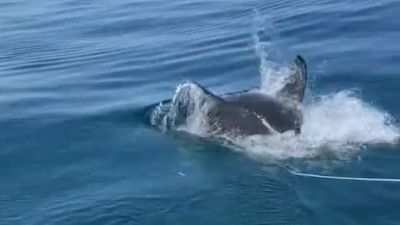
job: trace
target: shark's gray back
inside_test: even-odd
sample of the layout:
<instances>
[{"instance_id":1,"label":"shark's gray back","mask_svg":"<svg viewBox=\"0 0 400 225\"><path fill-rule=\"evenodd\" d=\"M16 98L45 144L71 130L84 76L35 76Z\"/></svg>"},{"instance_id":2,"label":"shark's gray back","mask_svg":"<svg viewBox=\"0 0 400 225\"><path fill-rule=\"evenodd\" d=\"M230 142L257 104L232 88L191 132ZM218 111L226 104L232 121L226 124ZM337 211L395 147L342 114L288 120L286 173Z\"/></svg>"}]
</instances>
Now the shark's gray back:
<instances>
[{"instance_id":1,"label":"shark's gray back","mask_svg":"<svg viewBox=\"0 0 400 225\"><path fill-rule=\"evenodd\" d=\"M267 96L258 92L242 92L235 94L226 95L222 97L217 96L197 83L192 82L181 86L178 91L172 102L174 114L173 122L178 124L183 123L197 110L201 110L205 113L207 124L211 133L233 133L243 135L280 133L291 130L299 134L302 122L302 114L296 105L300 105L303 99L307 78L306 64L302 57L296 56L294 67L284 87L278 93L276 97Z\"/></svg>"},{"instance_id":2,"label":"shark's gray back","mask_svg":"<svg viewBox=\"0 0 400 225\"><path fill-rule=\"evenodd\" d=\"M236 94L228 95L222 98L225 102L225 106L233 107L234 106L254 113L259 118L263 118L263 125L266 121L270 132L276 131L280 133L290 130L294 130L296 133L300 133L303 118L302 117L302 113L298 106L303 102L307 79L307 66L305 60L300 56L296 56L292 72L286 81L286 83L277 94L276 98L257 92L244 92ZM253 129L246 129L251 131Z\"/></svg>"},{"instance_id":3,"label":"shark's gray back","mask_svg":"<svg viewBox=\"0 0 400 225\"><path fill-rule=\"evenodd\" d=\"M253 93L249 92L247 93L243 93L236 95L230 95L223 98L229 104L233 105L237 107L243 108L253 112L261 117L276 131L281 133L290 130L294 130L299 133L302 120L302 115L301 111L297 108L295 103L289 102L285 99L276 99L266 95L259 93Z\"/></svg>"}]
</instances>

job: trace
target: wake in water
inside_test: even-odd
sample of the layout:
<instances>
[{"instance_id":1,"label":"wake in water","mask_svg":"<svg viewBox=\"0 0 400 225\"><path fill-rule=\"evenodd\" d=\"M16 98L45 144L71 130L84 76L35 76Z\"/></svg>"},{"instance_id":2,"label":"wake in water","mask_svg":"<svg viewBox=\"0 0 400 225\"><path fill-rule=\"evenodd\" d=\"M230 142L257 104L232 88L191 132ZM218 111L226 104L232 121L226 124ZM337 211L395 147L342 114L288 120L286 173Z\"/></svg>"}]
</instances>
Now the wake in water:
<instances>
[{"instance_id":1,"label":"wake in water","mask_svg":"<svg viewBox=\"0 0 400 225\"><path fill-rule=\"evenodd\" d=\"M294 158L312 158L328 152L339 157L358 151L368 144L386 143L390 144L398 141L400 134L399 128L395 124L393 118L390 114L373 106L364 101L351 90L345 90L321 96L308 96L309 101L302 106L303 118L301 133L297 135L293 130L282 133L274 133L270 135L241 135L233 132L220 132L219 127L208 127L208 118L207 113L209 108L216 104L203 90L198 88L191 82L180 84L171 102L166 102L159 105L154 109L151 115L151 124L164 131L178 130L204 137L217 138L231 144L234 148L256 157L281 159ZM268 52L273 44L271 39L264 40L259 35L266 34L266 30L260 29L253 33L256 54L260 57L260 70L261 82L260 89L253 90L273 97L284 86L292 68L271 61ZM187 106L183 117L180 109L180 103ZM179 98L179 104L176 103Z\"/></svg>"}]
</instances>

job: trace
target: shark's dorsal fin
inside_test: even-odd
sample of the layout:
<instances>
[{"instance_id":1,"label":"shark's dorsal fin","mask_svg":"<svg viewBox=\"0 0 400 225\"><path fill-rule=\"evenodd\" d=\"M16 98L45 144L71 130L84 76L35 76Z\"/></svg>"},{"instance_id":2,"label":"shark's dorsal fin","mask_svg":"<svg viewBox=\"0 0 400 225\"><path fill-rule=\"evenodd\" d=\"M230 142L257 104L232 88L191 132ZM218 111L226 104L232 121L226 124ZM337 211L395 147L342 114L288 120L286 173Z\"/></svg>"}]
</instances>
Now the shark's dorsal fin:
<instances>
[{"instance_id":1,"label":"shark's dorsal fin","mask_svg":"<svg viewBox=\"0 0 400 225\"><path fill-rule=\"evenodd\" d=\"M299 102L302 102L304 97L305 90L307 79L307 66L305 61L304 58L299 55L297 55L294 61L294 67L289 77L287 78L286 83L282 89L278 91L277 96L292 100Z\"/></svg>"}]
</instances>

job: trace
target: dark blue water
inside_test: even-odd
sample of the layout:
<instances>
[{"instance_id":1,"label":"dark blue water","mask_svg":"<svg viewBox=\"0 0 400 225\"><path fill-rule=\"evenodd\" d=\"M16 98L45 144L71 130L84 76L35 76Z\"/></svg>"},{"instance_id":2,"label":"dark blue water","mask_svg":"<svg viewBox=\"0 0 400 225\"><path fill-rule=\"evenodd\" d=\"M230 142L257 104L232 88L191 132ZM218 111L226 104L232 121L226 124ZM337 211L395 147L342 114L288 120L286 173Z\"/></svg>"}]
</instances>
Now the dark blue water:
<instances>
[{"instance_id":1,"label":"dark blue water","mask_svg":"<svg viewBox=\"0 0 400 225\"><path fill-rule=\"evenodd\" d=\"M260 224L399 224L400 184L381 182L329 180L294 176L274 163L291 165L308 172L340 176L400 178L400 146L390 140L386 125L378 122L377 129L373 123L385 114L396 120L400 114L400 19L400 2L392 0L376 1L305 1L209 1L187 0L163 1L149 0L88 1L68 0L52 1L2 0L0 7L0 224ZM151 127L143 114L146 107L173 96L177 84L188 79L195 80L215 92L222 93L260 86L259 58L254 50L254 34L260 35L265 43L273 43L268 52L277 59L289 62L294 54L302 54L308 61L310 74L308 101L343 90L355 90L358 100L369 107L354 110L345 105L353 116L343 122L339 113L329 123L313 121L322 128L328 127L332 130L349 130L342 138L340 131L333 139L343 141L326 155L322 146L311 156L282 154L290 149L281 148L277 158L274 151L263 150L254 155L235 151L212 141L163 133ZM360 141L361 147L347 150L343 144L354 138ZM351 130L366 123L372 124L367 131ZM334 106L342 105L340 96L334 100ZM296 149L303 154L307 149ZM351 133L362 134L352 138Z\"/></svg>"}]
</instances>

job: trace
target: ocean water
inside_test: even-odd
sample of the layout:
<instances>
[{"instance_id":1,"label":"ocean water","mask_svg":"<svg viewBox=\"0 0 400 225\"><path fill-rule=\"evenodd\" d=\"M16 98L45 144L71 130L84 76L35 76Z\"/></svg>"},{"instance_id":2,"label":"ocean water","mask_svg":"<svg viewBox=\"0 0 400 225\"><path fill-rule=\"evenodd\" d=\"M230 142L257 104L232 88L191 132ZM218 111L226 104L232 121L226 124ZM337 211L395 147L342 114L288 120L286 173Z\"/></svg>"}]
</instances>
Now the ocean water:
<instances>
[{"instance_id":1,"label":"ocean water","mask_svg":"<svg viewBox=\"0 0 400 225\"><path fill-rule=\"evenodd\" d=\"M75 224L247 224L386 224L400 224L400 183L385 179L400 179L400 145L399 140L400 88L400 2L392 0L374 1L336 1L330 0L270 1L178 0L172 1L142 0L92 1L64 0L55 1L2 0L0 7L0 224ZM271 137L258 136L235 140L235 147L210 139L201 133L198 126L191 126L184 133L164 132L156 126L152 126L146 112L159 102L172 98L178 85L192 79L218 94L256 88L272 93L296 54L300 54L308 61L309 79L304 108L305 121L302 134L298 137L288 134Z\"/></svg>"}]
</instances>

